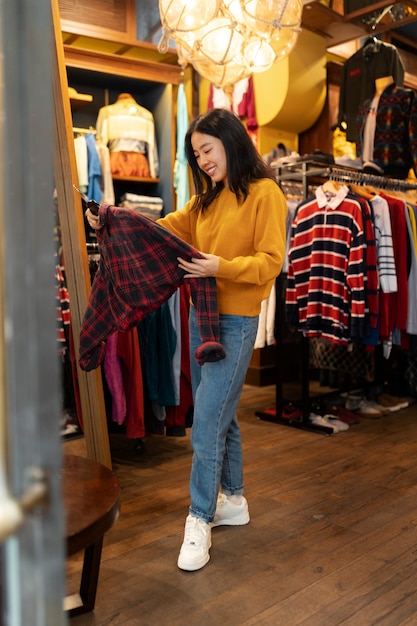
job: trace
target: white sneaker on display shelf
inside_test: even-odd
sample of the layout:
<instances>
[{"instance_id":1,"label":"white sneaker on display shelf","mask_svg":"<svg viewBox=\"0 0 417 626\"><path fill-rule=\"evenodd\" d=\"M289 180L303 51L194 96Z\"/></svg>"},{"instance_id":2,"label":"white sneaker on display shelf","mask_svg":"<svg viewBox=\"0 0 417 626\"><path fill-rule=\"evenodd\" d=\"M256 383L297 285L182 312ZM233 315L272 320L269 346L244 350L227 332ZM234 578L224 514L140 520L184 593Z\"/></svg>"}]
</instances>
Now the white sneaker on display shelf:
<instances>
[{"instance_id":1,"label":"white sneaker on display shelf","mask_svg":"<svg viewBox=\"0 0 417 626\"><path fill-rule=\"evenodd\" d=\"M323 416L323 419L327 420L332 426L336 426L339 432L341 432L349 430L349 425L341 420L336 416L331 414L327 414Z\"/></svg>"},{"instance_id":2,"label":"white sneaker on display shelf","mask_svg":"<svg viewBox=\"0 0 417 626\"><path fill-rule=\"evenodd\" d=\"M339 429L337 425L325 417L318 415L314 413L310 413L309 418L310 421L314 424L318 426L321 426L332 429L335 434L339 433Z\"/></svg>"}]
</instances>

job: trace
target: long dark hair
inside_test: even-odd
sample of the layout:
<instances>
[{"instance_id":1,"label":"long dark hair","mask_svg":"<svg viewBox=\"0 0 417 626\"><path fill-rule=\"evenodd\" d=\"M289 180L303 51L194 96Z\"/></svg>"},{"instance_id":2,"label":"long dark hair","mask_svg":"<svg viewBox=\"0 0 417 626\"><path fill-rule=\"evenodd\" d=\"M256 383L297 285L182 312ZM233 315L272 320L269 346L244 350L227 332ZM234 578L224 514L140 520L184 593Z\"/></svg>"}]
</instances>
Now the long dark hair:
<instances>
[{"instance_id":1,"label":"long dark hair","mask_svg":"<svg viewBox=\"0 0 417 626\"><path fill-rule=\"evenodd\" d=\"M239 117L229 110L221 108L215 108L200 116L192 122L185 136L185 150L188 162L191 168L196 194L196 201L193 208L205 210L224 188L224 183L220 182L213 185L211 178L199 168L191 142L192 133L197 132L218 138L224 146L226 157L228 184L231 191L236 194L239 202L247 199L250 183L261 178L269 178L275 181L275 176L273 171L263 160L254 145Z\"/></svg>"}]
</instances>

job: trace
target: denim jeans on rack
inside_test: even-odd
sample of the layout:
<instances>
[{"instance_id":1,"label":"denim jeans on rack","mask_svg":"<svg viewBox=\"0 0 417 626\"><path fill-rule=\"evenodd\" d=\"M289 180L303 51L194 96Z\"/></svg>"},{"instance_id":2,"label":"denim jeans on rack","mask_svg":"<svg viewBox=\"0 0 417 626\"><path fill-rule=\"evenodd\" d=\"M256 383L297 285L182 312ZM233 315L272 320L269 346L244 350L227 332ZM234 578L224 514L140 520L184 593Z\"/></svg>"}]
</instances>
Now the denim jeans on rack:
<instances>
[{"instance_id":1,"label":"denim jeans on rack","mask_svg":"<svg viewBox=\"0 0 417 626\"><path fill-rule=\"evenodd\" d=\"M207 522L211 522L214 518L219 486L226 495L243 494L242 452L240 430L236 414L236 410L253 350L259 320L258 316L251 317L228 315L220 315L220 340L226 351L226 358L218 362L205 364L201 367L191 356L191 373L194 402L194 415L191 433L191 441L193 448L193 456L190 480L191 514ZM195 309L190 306L190 352L192 356L196 348L201 342L198 330Z\"/></svg>"}]
</instances>

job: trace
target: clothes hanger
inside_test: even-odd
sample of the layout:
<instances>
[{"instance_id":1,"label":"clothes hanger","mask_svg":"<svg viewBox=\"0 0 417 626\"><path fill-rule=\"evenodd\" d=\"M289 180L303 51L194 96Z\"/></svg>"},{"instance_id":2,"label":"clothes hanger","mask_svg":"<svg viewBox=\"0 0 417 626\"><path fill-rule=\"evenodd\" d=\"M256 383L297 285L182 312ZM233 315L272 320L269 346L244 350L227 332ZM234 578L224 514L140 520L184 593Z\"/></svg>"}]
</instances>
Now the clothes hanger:
<instances>
[{"instance_id":1,"label":"clothes hanger","mask_svg":"<svg viewBox=\"0 0 417 626\"><path fill-rule=\"evenodd\" d=\"M377 195L377 193L375 189L369 186L363 186L355 184L349 184L350 188L352 192L369 200L373 198Z\"/></svg>"},{"instance_id":2,"label":"clothes hanger","mask_svg":"<svg viewBox=\"0 0 417 626\"><path fill-rule=\"evenodd\" d=\"M328 193L334 195L338 195L336 194L340 191L341 185L335 181L331 179L325 181L322 186L322 189L324 193Z\"/></svg>"},{"instance_id":3,"label":"clothes hanger","mask_svg":"<svg viewBox=\"0 0 417 626\"><path fill-rule=\"evenodd\" d=\"M367 48L369 46L376 44L378 40L377 37L373 36L369 36L365 41L362 48L363 49Z\"/></svg>"}]
</instances>

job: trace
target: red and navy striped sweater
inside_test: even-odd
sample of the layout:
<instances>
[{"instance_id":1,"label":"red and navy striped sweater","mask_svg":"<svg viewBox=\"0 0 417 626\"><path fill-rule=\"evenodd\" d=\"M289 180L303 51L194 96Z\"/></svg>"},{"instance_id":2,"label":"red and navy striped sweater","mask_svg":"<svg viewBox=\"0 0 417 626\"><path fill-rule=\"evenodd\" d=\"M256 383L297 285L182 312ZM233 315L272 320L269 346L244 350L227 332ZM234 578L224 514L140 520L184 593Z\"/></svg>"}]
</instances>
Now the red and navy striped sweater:
<instances>
[{"instance_id":1,"label":"red and navy striped sweater","mask_svg":"<svg viewBox=\"0 0 417 626\"><path fill-rule=\"evenodd\" d=\"M369 306L366 289L370 276L373 289L378 281L376 265L372 267L366 244L370 234L360 201L348 195L348 188L344 186L334 198L328 198L321 187L317 189L316 196L305 201L298 206L292 225L289 252L288 279L286 294L286 308L287 320L298 327L306 337L319 337L332 342L346 345L350 341L365 337L369 331ZM373 299L372 309L377 305L377 298Z\"/></svg>"}]
</instances>

